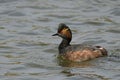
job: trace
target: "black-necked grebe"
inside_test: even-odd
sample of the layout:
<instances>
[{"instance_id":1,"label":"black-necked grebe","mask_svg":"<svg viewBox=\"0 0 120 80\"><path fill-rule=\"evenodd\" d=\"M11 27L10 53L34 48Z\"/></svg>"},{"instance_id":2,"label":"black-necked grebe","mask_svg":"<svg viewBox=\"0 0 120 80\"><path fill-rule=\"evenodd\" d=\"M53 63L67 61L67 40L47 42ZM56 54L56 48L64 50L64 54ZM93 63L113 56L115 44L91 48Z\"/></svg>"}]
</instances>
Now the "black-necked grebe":
<instances>
[{"instance_id":1,"label":"black-necked grebe","mask_svg":"<svg viewBox=\"0 0 120 80\"><path fill-rule=\"evenodd\" d=\"M107 50L104 48L100 46L93 46L80 44L78 45L70 45L70 44L72 37L72 33L70 29L66 24L62 23L60 23L58 29L57 33L52 35L54 36L58 36L62 38L63 39L58 48L59 50L59 54L61 55L66 59L72 61L79 62L88 60L104 56L107 56Z\"/></svg>"}]
</instances>

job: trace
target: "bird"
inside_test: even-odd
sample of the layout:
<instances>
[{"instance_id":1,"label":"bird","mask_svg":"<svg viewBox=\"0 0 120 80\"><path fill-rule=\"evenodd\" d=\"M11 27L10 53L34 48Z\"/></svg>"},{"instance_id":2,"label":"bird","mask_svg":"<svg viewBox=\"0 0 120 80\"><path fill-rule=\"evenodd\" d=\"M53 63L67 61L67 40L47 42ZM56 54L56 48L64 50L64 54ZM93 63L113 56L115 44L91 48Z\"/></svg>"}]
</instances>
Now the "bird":
<instances>
[{"instance_id":1,"label":"bird","mask_svg":"<svg viewBox=\"0 0 120 80\"><path fill-rule=\"evenodd\" d=\"M61 44L60 42L58 49L59 51L59 56L61 56L66 60L75 62L79 62L86 61L100 57L107 56L107 50L104 48L100 46L96 46L83 44L79 44L71 45L70 43L72 39L72 34L71 30L66 24L62 23L61 22L58 26L58 28L57 33L56 33L51 36L58 36L62 38Z\"/></svg>"}]
</instances>

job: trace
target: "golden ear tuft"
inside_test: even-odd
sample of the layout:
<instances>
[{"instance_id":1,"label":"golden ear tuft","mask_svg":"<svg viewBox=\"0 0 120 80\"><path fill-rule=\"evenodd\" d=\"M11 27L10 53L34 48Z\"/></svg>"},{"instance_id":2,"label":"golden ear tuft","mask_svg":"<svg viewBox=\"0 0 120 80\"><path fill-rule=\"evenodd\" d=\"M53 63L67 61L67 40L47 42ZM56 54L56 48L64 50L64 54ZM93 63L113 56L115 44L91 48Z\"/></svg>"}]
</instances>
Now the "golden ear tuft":
<instances>
[{"instance_id":1,"label":"golden ear tuft","mask_svg":"<svg viewBox=\"0 0 120 80\"><path fill-rule=\"evenodd\" d=\"M61 32L59 33L63 34L67 34L68 30L68 28L63 28Z\"/></svg>"},{"instance_id":2,"label":"golden ear tuft","mask_svg":"<svg viewBox=\"0 0 120 80\"><path fill-rule=\"evenodd\" d=\"M63 31L67 31L68 29L69 28L64 28Z\"/></svg>"}]
</instances>

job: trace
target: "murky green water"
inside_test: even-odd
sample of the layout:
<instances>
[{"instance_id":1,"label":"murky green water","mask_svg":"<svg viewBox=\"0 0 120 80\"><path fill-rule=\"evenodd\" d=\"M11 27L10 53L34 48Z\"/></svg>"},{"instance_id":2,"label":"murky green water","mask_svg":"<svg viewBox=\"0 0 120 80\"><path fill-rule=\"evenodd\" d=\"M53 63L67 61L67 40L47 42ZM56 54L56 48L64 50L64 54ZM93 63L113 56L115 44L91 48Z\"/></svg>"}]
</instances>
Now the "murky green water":
<instances>
[{"instance_id":1,"label":"murky green water","mask_svg":"<svg viewBox=\"0 0 120 80\"><path fill-rule=\"evenodd\" d=\"M120 0L0 0L0 80L120 80ZM66 23L72 29L73 33L73 37L72 44L84 43L103 46L109 51L109 56L92 60L87 62L77 63L70 63L66 64L64 63L60 63L56 58L57 53L58 53L57 49L59 42L60 44L61 39L57 37L50 36L55 33L58 26L57 25L62 22Z\"/></svg>"}]
</instances>

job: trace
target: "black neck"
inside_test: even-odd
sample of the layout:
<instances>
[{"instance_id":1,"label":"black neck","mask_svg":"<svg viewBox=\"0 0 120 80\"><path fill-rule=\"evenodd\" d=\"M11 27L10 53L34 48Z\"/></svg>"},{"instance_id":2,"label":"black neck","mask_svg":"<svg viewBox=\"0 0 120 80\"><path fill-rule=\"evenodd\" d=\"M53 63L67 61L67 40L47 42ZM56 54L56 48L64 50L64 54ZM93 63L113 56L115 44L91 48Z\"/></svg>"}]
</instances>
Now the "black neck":
<instances>
[{"instance_id":1,"label":"black neck","mask_svg":"<svg viewBox=\"0 0 120 80\"><path fill-rule=\"evenodd\" d=\"M60 54L64 53L65 48L70 45L70 43L71 39L63 39L61 43L60 44L58 50L59 48L59 52Z\"/></svg>"}]
</instances>

